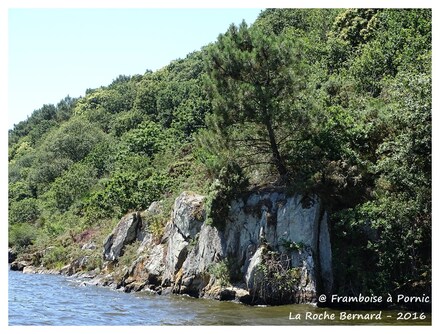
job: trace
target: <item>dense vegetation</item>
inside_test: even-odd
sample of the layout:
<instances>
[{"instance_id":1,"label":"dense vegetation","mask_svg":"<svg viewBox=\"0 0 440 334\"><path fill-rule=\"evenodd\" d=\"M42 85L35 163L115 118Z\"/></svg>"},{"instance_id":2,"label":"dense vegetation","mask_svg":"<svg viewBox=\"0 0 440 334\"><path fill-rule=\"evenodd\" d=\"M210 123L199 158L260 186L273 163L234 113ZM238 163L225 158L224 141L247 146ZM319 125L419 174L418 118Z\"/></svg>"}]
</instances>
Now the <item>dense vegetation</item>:
<instances>
[{"instance_id":1,"label":"dense vegetation","mask_svg":"<svg viewBox=\"0 0 440 334\"><path fill-rule=\"evenodd\" d=\"M213 43L157 71L133 76L120 76L106 87L88 89L84 97L64 99L56 105L45 105L9 131L9 245L22 253L46 249L41 260L46 266L62 266L80 253L79 243L92 238L100 242L120 216L131 210L146 209L152 201L163 200L166 209L183 189L206 194L209 221L220 226L228 201L240 191L272 184L305 193L318 193L331 217L336 292L347 294L429 290L431 279L431 11L424 9L269 9L262 12L254 25L233 25ZM155 234L160 234L167 217L161 217L153 226ZM99 266L101 259L97 250L94 266Z\"/></svg>"}]
</instances>

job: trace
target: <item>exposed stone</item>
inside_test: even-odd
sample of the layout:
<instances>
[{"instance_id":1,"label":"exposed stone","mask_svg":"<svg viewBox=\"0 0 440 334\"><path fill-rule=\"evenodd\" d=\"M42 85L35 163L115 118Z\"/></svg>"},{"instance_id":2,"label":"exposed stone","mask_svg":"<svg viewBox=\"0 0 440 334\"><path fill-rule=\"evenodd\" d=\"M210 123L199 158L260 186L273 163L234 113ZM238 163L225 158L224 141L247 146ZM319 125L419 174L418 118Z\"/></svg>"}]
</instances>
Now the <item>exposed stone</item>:
<instances>
[{"instance_id":1,"label":"exposed stone","mask_svg":"<svg viewBox=\"0 0 440 334\"><path fill-rule=\"evenodd\" d=\"M253 289L255 285L256 281L261 281L262 278L261 275L258 275L258 268L260 264L261 266L262 260L263 262L262 256L264 249L264 247L260 247L254 254L250 260L245 276L245 282L247 286L248 289Z\"/></svg>"},{"instance_id":2,"label":"exposed stone","mask_svg":"<svg viewBox=\"0 0 440 334\"><path fill-rule=\"evenodd\" d=\"M103 254L104 260L111 261L115 261L118 257L122 255L124 246L131 243L135 241L140 228L142 225L141 213L137 212L128 214L121 219L115 228L112 232L106 239L104 243L104 250Z\"/></svg>"},{"instance_id":3,"label":"exposed stone","mask_svg":"<svg viewBox=\"0 0 440 334\"><path fill-rule=\"evenodd\" d=\"M144 211L140 214L141 218L141 224L138 228L136 239L142 241L143 245L152 241L150 239L152 236L148 226L151 224L151 219L154 217L163 213L163 209L161 201L156 201L151 203L148 209Z\"/></svg>"},{"instance_id":4,"label":"exposed stone","mask_svg":"<svg viewBox=\"0 0 440 334\"><path fill-rule=\"evenodd\" d=\"M235 300L236 295L236 291L229 289L224 289L220 291L219 296L219 300L228 301Z\"/></svg>"},{"instance_id":5,"label":"exposed stone","mask_svg":"<svg viewBox=\"0 0 440 334\"><path fill-rule=\"evenodd\" d=\"M30 262L26 261L20 261L16 260L10 264L10 270L15 271L23 271L24 268L30 265Z\"/></svg>"},{"instance_id":6,"label":"exposed stone","mask_svg":"<svg viewBox=\"0 0 440 334\"><path fill-rule=\"evenodd\" d=\"M156 215L162 213L162 205L160 201L155 201L151 203L149 207L146 211L152 214Z\"/></svg>"},{"instance_id":7,"label":"exposed stone","mask_svg":"<svg viewBox=\"0 0 440 334\"><path fill-rule=\"evenodd\" d=\"M49 269L42 267L36 267L31 265L23 268L23 273L26 274L48 274L57 275L61 273L60 270L54 269Z\"/></svg>"},{"instance_id":8,"label":"exposed stone","mask_svg":"<svg viewBox=\"0 0 440 334\"><path fill-rule=\"evenodd\" d=\"M8 263L12 263L13 262L17 259L17 255L15 251L11 248L8 248Z\"/></svg>"},{"instance_id":9,"label":"exposed stone","mask_svg":"<svg viewBox=\"0 0 440 334\"><path fill-rule=\"evenodd\" d=\"M125 245L137 239L141 241L138 257L116 285L126 291L153 290L159 293L177 293L223 300L234 300L248 304L263 303L279 304L295 302L300 303L315 302L317 294L330 292L332 288L332 272L330 235L328 230L327 215L323 210L319 198L315 196L289 195L274 191L263 191L232 201L229 212L222 230L205 223L205 212L203 208L204 197L184 191L175 201L173 212L161 240L154 238L146 229L138 215L126 215L105 242L104 258L111 261L121 255ZM270 286L260 269L266 264L268 254L276 254L275 261L282 261L285 270L290 270L295 276L293 290L266 298L270 291L260 287ZM232 286L220 287L220 282L224 279L215 275L224 275L216 269L228 270L236 285ZM153 203L147 211L152 213L161 211L160 205ZM112 272L109 262L103 272ZM112 284L111 280L101 284Z\"/></svg>"},{"instance_id":10,"label":"exposed stone","mask_svg":"<svg viewBox=\"0 0 440 334\"><path fill-rule=\"evenodd\" d=\"M168 243L165 260L166 264L165 273L165 277L173 281L175 275L179 270L182 266L183 262L186 258L188 251L187 247L189 243L185 239L183 235L179 231L175 225L173 225L168 238Z\"/></svg>"},{"instance_id":11,"label":"exposed stone","mask_svg":"<svg viewBox=\"0 0 440 334\"><path fill-rule=\"evenodd\" d=\"M220 261L225 255L223 249L221 232L212 226L204 224L200 232L198 241L192 248L188 256L182 266L184 274L183 277L194 276L208 272L210 267L215 263Z\"/></svg>"},{"instance_id":12,"label":"exposed stone","mask_svg":"<svg viewBox=\"0 0 440 334\"><path fill-rule=\"evenodd\" d=\"M145 269L148 273L157 277L158 277L162 276L165 269L164 259L164 255L165 251L164 252L165 245L161 244L157 245L154 245L150 250L147 258L145 261L145 266L144 264Z\"/></svg>"},{"instance_id":13,"label":"exposed stone","mask_svg":"<svg viewBox=\"0 0 440 334\"><path fill-rule=\"evenodd\" d=\"M330 237L328 225L327 220L327 213L324 213L320 226L319 241L319 248L320 270L320 274L323 286L323 293L330 294L332 290L333 284L332 256Z\"/></svg>"},{"instance_id":14,"label":"exposed stone","mask_svg":"<svg viewBox=\"0 0 440 334\"><path fill-rule=\"evenodd\" d=\"M234 288L235 294L235 300L242 303L247 304L251 304L252 302L252 298L248 290L243 289L239 288Z\"/></svg>"},{"instance_id":15,"label":"exposed stone","mask_svg":"<svg viewBox=\"0 0 440 334\"><path fill-rule=\"evenodd\" d=\"M96 244L93 242L87 242L89 243L85 243L81 248L83 250L95 250L96 248Z\"/></svg>"},{"instance_id":16,"label":"exposed stone","mask_svg":"<svg viewBox=\"0 0 440 334\"><path fill-rule=\"evenodd\" d=\"M87 264L89 260L89 256L80 256L80 257L76 259L69 264L65 266L60 270L62 274L70 276L76 274L77 272L84 271L86 268Z\"/></svg>"},{"instance_id":17,"label":"exposed stone","mask_svg":"<svg viewBox=\"0 0 440 334\"><path fill-rule=\"evenodd\" d=\"M174 206L173 217L172 216L174 225L182 235L185 240L191 237L192 238L199 232L204 220L205 216L205 212L203 207L203 203L204 197L199 195L194 194L189 192L183 192L180 196L176 198Z\"/></svg>"}]
</instances>

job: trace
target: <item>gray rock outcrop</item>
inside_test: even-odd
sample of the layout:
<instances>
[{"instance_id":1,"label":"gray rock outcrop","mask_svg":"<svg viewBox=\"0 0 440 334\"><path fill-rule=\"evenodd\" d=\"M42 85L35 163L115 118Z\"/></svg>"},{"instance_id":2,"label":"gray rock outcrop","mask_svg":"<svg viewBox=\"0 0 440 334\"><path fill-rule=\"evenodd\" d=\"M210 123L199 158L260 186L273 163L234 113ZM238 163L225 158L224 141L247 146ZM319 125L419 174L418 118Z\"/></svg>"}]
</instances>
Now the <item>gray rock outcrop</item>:
<instances>
[{"instance_id":1,"label":"gray rock outcrop","mask_svg":"<svg viewBox=\"0 0 440 334\"><path fill-rule=\"evenodd\" d=\"M8 263L10 263L14 262L17 258L17 254L13 249L9 248L8 249Z\"/></svg>"},{"instance_id":2,"label":"gray rock outcrop","mask_svg":"<svg viewBox=\"0 0 440 334\"><path fill-rule=\"evenodd\" d=\"M231 202L229 213L221 229L206 223L204 207L204 197L190 192L184 192L174 201L174 208L160 241L142 227L145 223L139 214L131 214L123 217L104 244L104 260L115 261L122 255L124 245L141 239L141 244L136 261L126 271L120 284L127 290L137 290L145 288L164 293L169 292L187 294L198 297L208 297L224 300L234 299L252 304L259 303L271 304L316 302L316 296L322 293L330 293L333 285L331 246L327 220L327 213L323 210L321 202L317 196L287 195L283 192L267 190L249 194Z\"/></svg>"},{"instance_id":3,"label":"gray rock outcrop","mask_svg":"<svg viewBox=\"0 0 440 334\"><path fill-rule=\"evenodd\" d=\"M142 224L142 220L139 212L128 214L122 218L112 232L106 239L104 243L104 251L103 256L105 261L114 261L122 254L124 246L131 243L136 240L137 235Z\"/></svg>"}]
</instances>

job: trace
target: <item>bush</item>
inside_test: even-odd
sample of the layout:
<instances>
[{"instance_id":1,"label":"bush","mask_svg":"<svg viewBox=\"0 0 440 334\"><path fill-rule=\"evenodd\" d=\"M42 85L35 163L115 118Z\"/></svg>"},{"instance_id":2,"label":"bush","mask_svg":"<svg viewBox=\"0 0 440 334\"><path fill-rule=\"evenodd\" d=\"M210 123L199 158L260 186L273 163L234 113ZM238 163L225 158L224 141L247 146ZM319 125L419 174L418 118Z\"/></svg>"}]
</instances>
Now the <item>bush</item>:
<instances>
[{"instance_id":1,"label":"bush","mask_svg":"<svg viewBox=\"0 0 440 334\"><path fill-rule=\"evenodd\" d=\"M8 243L9 247L12 247L16 248L21 249L25 248L33 244L37 237L37 230L32 226L28 224L24 223L14 224L9 226L8 236L9 238Z\"/></svg>"},{"instance_id":2,"label":"bush","mask_svg":"<svg viewBox=\"0 0 440 334\"><path fill-rule=\"evenodd\" d=\"M97 182L96 175L96 169L86 164L78 163L73 166L61 176L56 179L51 185L51 187L48 193L46 193L48 200L62 213L68 211L72 204L73 204L86 196L90 188Z\"/></svg>"},{"instance_id":3,"label":"bush","mask_svg":"<svg viewBox=\"0 0 440 334\"><path fill-rule=\"evenodd\" d=\"M55 247L48 248L45 253L42 259L42 265L47 268L53 268L60 269L69 262L69 250L62 246L53 246Z\"/></svg>"},{"instance_id":4,"label":"bush","mask_svg":"<svg viewBox=\"0 0 440 334\"><path fill-rule=\"evenodd\" d=\"M163 128L162 128L156 123L149 121L145 121L136 128L129 131L124 134L122 139L124 144L129 152L133 153L147 156L151 156L158 152L162 150L163 147L166 142L166 135Z\"/></svg>"},{"instance_id":5,"label":"bush","mask_svg":"<svg viewBox=\"0 0 440 334\"><path fill-rule=\"evenodd\" d=\"M266 303L273 304L281 304L299 302L295 300L295 292L298 288L301 276L301 268L290 266L290 258L285 254L268 250L264 253L262 263L257 266L257 270L258 274L254 277L260 277L255 282L254 292Z\"/></svg>"},{"instance_id":6,"label":"bush","mask_svg":"<svg viewBox=\"0 0 440 334\"><path fill-rule=\"evenodd\" d=\"M102 179L99 185L101 189L94 191L85 202L86 212L87 219L91 220L110 216L114 213L117 215L122 215L129 211L146 209L151 202L158 200L172 185L171 180L166 174L154 171L150 168L143 167L143 170L139 170L138 172L126 170L121 170L114 173L111 178L106 179Z\"/></svg>"},{"instance_id":7,"label":"bush","mask_svg":"<svg viewBox=\"0 0 440 334\"><path fill-rule=\"evenodd\" d=\"M229 211L230 203L248 185L248 181L239 165L234 162L231 162L221 170L218 179L214 180L210 188L206 201L207 223L215 226L218 228L224 228L224 223Z\"/></svg>"},{"instance_id":8,"label":"bush","mask_svg":"<svg viewBox=\"0 0 440 334\"><path fill-rule=\"evenodd\" d=\"M40 212L38 205L38 201L33 198L27 198L20 201L15 201L11 202L8 214L9 222L10 224L25 223L34 223L38 219Z\"/></svg>"},{"instance_id":9,"label":"bush","mask_svg":"<svg viewBox=\"0 0 440 334\"><path fill-rule=\"evenodd\" d=\"M124 247L122 256L119 257L119 264L123 266L127 267L131 266L134 261L136 260L137 256L137 249L138 251L140 245L140 241L138 240L133 243L128 245Z\"/></svg>"},{"instance_id":10,"label":"bush","mask_svg":"<svg viewBox=\"0 0 440 334\"><path fill-rule=\"evenodd\" d=\"M153 215L149 216L148 219L149 224L148 225L148 231L152 234L156 241L161 239L163 235L165 230L165 226L168 218L169 217L164 214L160 213L161 214Z\"/></svg>"},{"instance_id":11,"label":"bush","mask_svg":"<svg viewBox=\"0 0 440 334\"><path fill-rule=\"evenodd\" d=\"M208 272L213 276L214 276L221 287L224 287L231 284L230 281L230 272L228 266L227 260L223 260L221 261L213 264L209 267Z\"/></svg>"}]
</instances>

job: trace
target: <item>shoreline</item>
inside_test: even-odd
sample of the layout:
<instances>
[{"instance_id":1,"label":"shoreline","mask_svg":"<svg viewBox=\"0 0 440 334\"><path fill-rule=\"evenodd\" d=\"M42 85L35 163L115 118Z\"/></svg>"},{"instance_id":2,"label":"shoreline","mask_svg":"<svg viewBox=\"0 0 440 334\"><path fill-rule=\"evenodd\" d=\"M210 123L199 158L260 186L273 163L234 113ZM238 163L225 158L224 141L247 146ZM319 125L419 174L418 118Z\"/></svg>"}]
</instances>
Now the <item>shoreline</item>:
<instances>
[{"instance_id":1,"label":"shoreline","mask_svg":"<svg viewBox=\"0 0 440 334\"><path fill-rule=\"evenodd\" d=\"M103 288L108 288L112 290L127 293L132 293L145 292L160 296L172 295L177 296L184 296L196 299L201 299L214 300L219 302L226 301L235 302L244 305L254 307L264 307L298 305L310 305L316 307L316 309L322 309L326 308L335 311L343 311L355 313L357 311L395 311L408 312L412 311L432 314L432 301L424 308L418 307L408 304L394 304L388 305L384 303L367 305L369 304L352 303L350 304L344 303L320 303L319 301L315 303L300 303L273 305L263 304L248 304L236 299L221 299L215 298L209 295L200 297L192 296L188 294L175 293L170 289L162 289L159 291L144 286L138 290L129 289L125 289L114 281L110 281L111 274L105 274L89 272L77 272L73 274L66 273L67 265L64 269L51 269L29 265L20 270L14 270L24 274L47 275L60 275L69 278L76 278L82 281L81 285L88 286L93 286ZM228 290L235 288L233 287L227 287L223 290ZM8 270L14 271L11 267L10 262Z\"/></svg>"}]
</instances>

